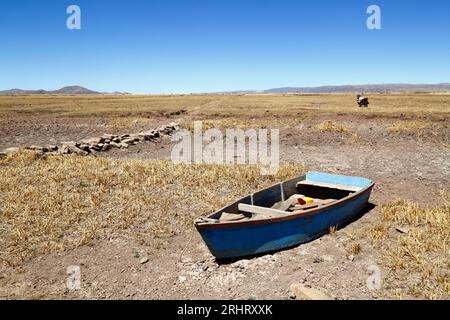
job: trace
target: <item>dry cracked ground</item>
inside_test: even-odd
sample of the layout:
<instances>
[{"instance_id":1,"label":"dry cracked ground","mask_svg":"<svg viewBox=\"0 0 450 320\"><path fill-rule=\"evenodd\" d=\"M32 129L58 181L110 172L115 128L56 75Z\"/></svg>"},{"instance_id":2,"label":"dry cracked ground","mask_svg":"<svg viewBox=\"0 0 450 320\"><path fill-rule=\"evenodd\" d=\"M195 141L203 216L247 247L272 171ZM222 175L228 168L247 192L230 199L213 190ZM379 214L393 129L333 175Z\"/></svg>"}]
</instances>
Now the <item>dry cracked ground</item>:
<instances>
[{"instance_id":1,"label":"dry cracked ground","mask_svg":"<svg viewBox=\"0 0 450 320\"><path fill-rule=\"evenodd\" d=\"M157 143L149 142L88 156L41 156L27 151L0 159L0 298L12 299L291 299L290 284L297 283L319 290L333 299L450 299L449 249L450 229L450 96L404 95L375 97L368 111L357 110L350 95L327 96L220 97L180 97L169 103L163 98L120 98L107 108L103 105L105 97L90 98L87 109L79 110L87 98L69 97L70 103L59 98L28 98L0 99L0 149L33 144L51 144L97 136L107 133L135 133L175 121L190 130L193 120L204 120L204 127L280 128L280 170L275 177L262 176L256 166L175 165L169 161L174 143L166 136ZM376 183L369 206L359 219L314 241L280 252L236 261L216 262L193 227L193 220L216 209L238 197L309 170L314 170L367 177ZM68 289L73 277L67 272L70 266L79 266L81 286L77 291ZM245 106L252 106L260 112L248 114ZM114 117L106 117L104 112L113 113ZM75 103L78 109L70 109L71 103ZM221 113L228 107L228 114Z\"/></svg>"}]
</instances>

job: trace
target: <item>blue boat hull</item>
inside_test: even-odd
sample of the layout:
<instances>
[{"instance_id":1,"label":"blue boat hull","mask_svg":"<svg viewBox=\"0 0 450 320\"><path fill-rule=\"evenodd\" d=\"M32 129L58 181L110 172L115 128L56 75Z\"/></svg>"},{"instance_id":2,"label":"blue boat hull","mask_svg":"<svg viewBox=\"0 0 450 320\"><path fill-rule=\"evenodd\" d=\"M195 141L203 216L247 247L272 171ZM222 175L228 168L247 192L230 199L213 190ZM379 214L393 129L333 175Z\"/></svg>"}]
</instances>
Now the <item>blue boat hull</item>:
<instances>
[{"instance_id":1,"label":"blue boat hull","mask_svg":"<svg viewBox=\"0 0 450 320\"><path fill-rule=\"evenodd\" d=\"M228 224L213 224L196 227L213 255L218 259L222 259L256 255L268 252L289 248L315 239L329 232L330 227L341 227L358 216L367 204L370 196L373 185L370 186L348 198L326 207L308 212L308 213L280 218L256 221L248 221L240 223Z\"/></svg>"}]
</instances>

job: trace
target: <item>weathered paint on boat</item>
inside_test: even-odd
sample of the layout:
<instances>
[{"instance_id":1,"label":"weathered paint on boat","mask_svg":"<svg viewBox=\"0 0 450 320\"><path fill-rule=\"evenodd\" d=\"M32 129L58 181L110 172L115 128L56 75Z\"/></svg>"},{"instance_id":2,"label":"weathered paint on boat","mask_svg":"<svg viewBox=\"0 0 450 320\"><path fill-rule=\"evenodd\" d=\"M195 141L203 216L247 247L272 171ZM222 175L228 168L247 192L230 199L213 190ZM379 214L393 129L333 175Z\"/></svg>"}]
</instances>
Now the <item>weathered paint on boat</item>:
<instances>
[{"instance_id":1,"label":"weathered paint on boat","mask_svg":"<svg viewBox=\"0 0 450 320\"><path fill-rule=\"evenodd\" d=\"M354 219L367 204L374 184L370 179L315 172L310 172L305 175L273 186L241 199L234 203L208 216L210 218L220 217L221 212L236 212L239 203L253 204L260 206L269 206L276 202L281 200L283 194L287 197L293 193L297 182L304 180L313 182L337 184L361 188L361 190L328 205L315 209L308 210L302 213L268 219L252 220L237 222L210 223L208 224L196 223L196 227L212 254L219 259L249 256L289 248L315 239L327 233L332 226L339 227Z\"/></svg>"}]
</instances>

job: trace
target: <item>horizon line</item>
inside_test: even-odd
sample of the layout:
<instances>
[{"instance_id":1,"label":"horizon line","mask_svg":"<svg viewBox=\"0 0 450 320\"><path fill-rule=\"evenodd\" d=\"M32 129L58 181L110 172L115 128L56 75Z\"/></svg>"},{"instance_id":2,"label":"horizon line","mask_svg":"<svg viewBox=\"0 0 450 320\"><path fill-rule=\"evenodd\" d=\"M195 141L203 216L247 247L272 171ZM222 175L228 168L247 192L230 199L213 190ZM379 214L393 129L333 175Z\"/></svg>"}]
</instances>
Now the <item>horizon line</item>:
<instances>
[{"instance_id":1,"label":"horizon line","mask_svg":"<svg viewBox=\"0 0 450 320\"><path fill-rule=\"evenodd\" d=\"M92 91L98 94L107 94L114 95L112 94L150 95L163 95L186 94L215 94L238 93L267 93L267 91L285 89L310 89L331 88L348 87L381 86L429 86L450 85L450 82L426 83L390 82L392 83L368 83L358 84L320 85L294 86L296 85L279 86L266 89L232 89L217 91L179 92L180 91L154 93L150 92L142 93L117 90L111 91L113 92L100 91L80 85L69 85L59 88L50 90L41 88L37 89L29 89L13 88L0 90L0 93L14 90L29 91L44 91L53 94L52 92L67 88L75 87Z\"/></svg>"}]
</instances>

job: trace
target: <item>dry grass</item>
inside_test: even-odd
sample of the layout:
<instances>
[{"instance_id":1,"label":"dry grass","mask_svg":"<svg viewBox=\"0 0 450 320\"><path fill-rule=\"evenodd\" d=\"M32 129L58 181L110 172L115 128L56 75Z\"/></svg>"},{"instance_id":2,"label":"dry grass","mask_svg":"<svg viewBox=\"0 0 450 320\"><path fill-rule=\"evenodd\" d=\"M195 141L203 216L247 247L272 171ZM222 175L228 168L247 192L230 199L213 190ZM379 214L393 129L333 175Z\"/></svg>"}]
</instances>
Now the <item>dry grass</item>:
<instances>
[{"instance_id":1,"label":"dry grass","mask_svg":"<svg viewBox=\"0 0 450 320\"><path fill-rule=\"evenodd\" d=\"M351 144L362 144L364 143L364 139L359 133L355 132L353 132L351 136L347 138L346 139L347 142Z\"/></svg>"},{"instance_id":2,"label":"dry grass","mask_svg":"<svg viewBox=\"0 0 450 320\"><path fill-rule=\"evenodd\" d=\"M258 166L210 165L175 165L169 161L116 161L98 157L56 156L40 157L31 152L23 152L0 159L0 240L0 260L5 265L18 265L32 257L48 253L72 248L92 242L96 238L107 238L113 235L124 234L136 237L142 242L152 246L160 244L167 238L190 229L194 218L219 208L228 202L262 187L304 172L303 167L296 165L286 165L281 167L276 177L262 176Z\"/></svg>"},{"instance_id":3,"label":"dry grass","mask_svg":"<svg viewBox=\"0 0 450 320\"><path fill-rule=\"evenodd\" d=\"M337 231L337 227L335 226L331 226L330 228L329 226L328 232L330 235L335 236Z\"/></svg>"},{"instance_id":4,"label":"dry grass","mask_svg":"<svg viewBox=\"0 0 450 320\"><path fill-rule=\"evenodd\" d=\"M346 133L351 131L350 127L343 123L334 122L330 120L326 120L316 126L316 130L317 129L322 132L335 132Z\"/></svg>"},{"instance_id":5,"label":"dry grass","mask_svg":"<svg viewBox=\"0 0 450 320\"><path fill-rule=\"evenodd\" d=\"M374 246L380 249L381 262L390 270L384 281L388 296L393 297L410 297L430 299L450 299L449 249L450 239L450 194L443 196L442 205L434 207L427 207L414 203L399 200L385 204L381 209L381 222L365 230L365 234L372 240ZM409 231L405 234L395 231L394 227L400 226Z\"/></svg>"},{"instance_id":6,"label":"dry grass","mask_svg":"<svg viewBox=\"0 0 450 320\"><path fill-rule=\"evenodd\" d=\"M370 95L370 107L361 109L356 106L354 94L347 94L301 95L283 94L250 94L248 95L138 95L98 96L94 95L78 96L51 96L47 95L25 96L0 96L0 114L66 117L132 117L166 115L186 110L187 114L200 117L211 116L217 116L226 117L230 115L238 115L252 117L270 114L296 117L311 113L334 113L370 115L412 114L421 115L429 113L446 114L450 113L450 95L440 94L410 94Z\"/></svg>"},{"instance_id":7,"label":"dry grass","mask_svg":"<svg viewBox=\"0 0 450 320\"><path fill-rule=\"evenodd\" d=\"M212 128L225 129L230 128L251 129L279 128L284 128L297 126L301 124L301 118L285 117L281 118L277 117L251 118L245 117L225 117L227 118L211 119L202 120L202 126L203 130L207 130ZM194 129L194 121L190 121L182 125L188 130L193 131Z\"/></svg>"},{"instance_id":8,"label":"dry grass","mask_svg":"<svg viewBox=\"0 0 450 320\"><path fill-rule=\"evenodd\" d=\"M360 253L362 249L360 244L358 243L352 243L347 249L348 253L351 254L356 255Z\"/></svg>"},{"instance_id":9,"label":"dry grass","mask_svg":"<svg viewBox=\"0 0 450 320\"><path fill-rule=\"evenodd\" d=\"M150 125L154 122L152 119L144 118L136 118L121 117L117 118L111 118L107 119L107 124L105 125L109 128L117 130L124 129L130 129L135 127L139 125Z\"/></svg>"},{"instance_id":10,"label":"dry grass","mask_svg":"<svg viewBox=\"0 0 450 320\"><path fill-rule=\"evenodd\" d=\"M417 133L415 134L423 135L423 134L426 129L430 129L433 127L433 123L429 121L413 120L400 120L393 122L387 129L388 133L398 134L407 133L405 134Z\"/></svg>"}]
</instances>

